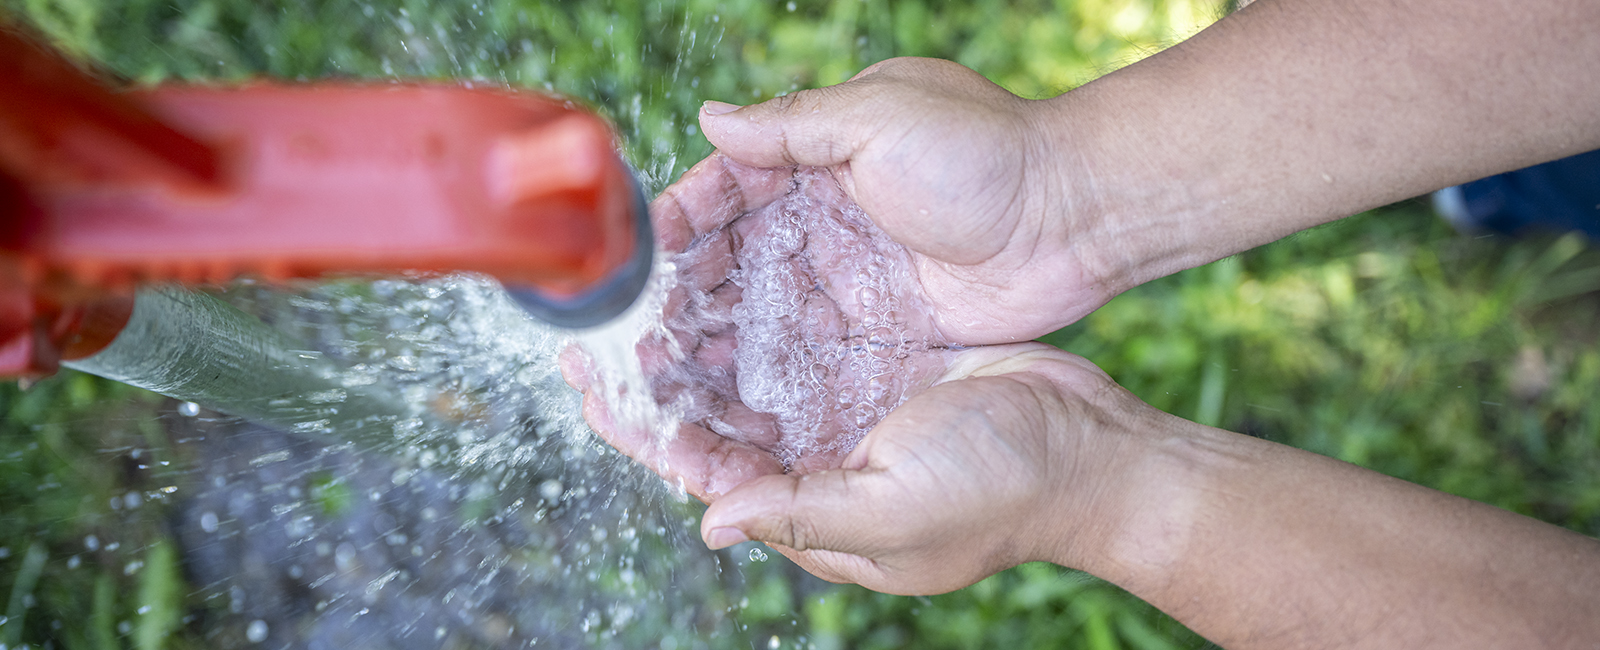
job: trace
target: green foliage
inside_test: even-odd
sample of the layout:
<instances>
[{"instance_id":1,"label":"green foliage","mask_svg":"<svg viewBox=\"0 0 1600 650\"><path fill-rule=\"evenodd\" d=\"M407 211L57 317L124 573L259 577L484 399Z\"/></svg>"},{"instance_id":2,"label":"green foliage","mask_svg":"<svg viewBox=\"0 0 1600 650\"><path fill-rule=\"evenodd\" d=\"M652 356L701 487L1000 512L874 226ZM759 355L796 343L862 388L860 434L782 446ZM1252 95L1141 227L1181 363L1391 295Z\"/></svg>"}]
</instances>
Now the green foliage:
<instances>
[{"instance_id":1,"label":"green foliage","mask_svg":"<svg viewBox=\"0 0 1600 650\"><path fill-rule=\"evenodd\" d=\"M178 571L177 552L169 541L163 540L154 543L149 547L144 556L137 602L142 604L138 612L139 618L133 635L134 647L138 650L159 650L166 646L166 639L178 625L183 612L183 593L187 590Z\"/></svg>"},{"instance_id":2,"label":"green foliage","mask_svg":"<svg viewBox=\"0 0 1600 650\"><path fill-rule=\"evenodd\" d=\"M343 0L0 0L0 9L23 16L66 49L135 82L241 80L258 77L307 80L331 78L450 79L548 89L585 100L618 123L627 152L651 188L658 190L711 151L698 133L694 116L705 98L746 104L798 89L842 82L871 63L902 54L954 58L1019 94L1033 98L1056 94L1189 35L1220 15L1222 0L1055 0L935 2L924 0L803 0L786 4L755 0L614 0L602 3L552 3L533 0L381 0L370 2Z\"/></svg>"},{"instance_id":3,"label":"green foliage","mask_svg":"<svg viewBox=\"0 0 1600 650\"><path fill-rule=\"evenodd\" d=\"M0 642L11 648L57 638L57 647L109 650L123 647L117 637L130 631L140 650L173 647L166 639L190 606L164 522L165 491L173 469L152 441L160 442L159 424L149 419L155 399L144 391L66 371L25 391L15 385L0 385L0 590L6 599Z\"/></svg>"},{"instance_id":4,"label":"green foliage","mask_svg":"<svg viewBox=\"0 0 1600 650\"><path fill-rule=\"evenodd\" d=\"M818 593L802 595L795 591L791 565L745 569L753 579L739 610L740 621L760 630L756 640L772 635L799 646L827 650L843 648L886 649L908 647L947 649L1074 647L1116 649L1164 650L1201 646L1205 641L1124 591L1088 575L1037 562L998 574L959 592L933 597L903 597L874 593L855 586L835 586Z\"/></svg>"},{"instance_id":5,"label":"green foliage","mask_svg":"<svg viewBox=\"0 0 1600 650\"><path fill-rule=\"evenodd\" d=\"M1185 417L1286 442L1594 534L1600 530L1600 351L1595 340L1600 261L1572 238L1512 243L1458 238L1413 205L1368 214L1136 289L1048 340L1086 356L1152 404ZM1022 96L1043 97L1063 91L1189 35L1221 13L1223 1L1186 0L803 0L684 0L553 3L530 0L0 0L0 9L32 24L66 50L134 83L235 81L253 78L448 79L553 90L590 103L617 123L627 153L652 189L659 189L710 151L693 118L704 98L744 103L842 80L884 57L907 55L953 58ZM0 638L8 647L55 638L66 648L207 647L180 615L204 606L186 601L173 542L161 525L162 443L146 394L67 372L27 391L0 385L0 597L9 596ZM1110 584L1045 565L1019 566L960 592L932 598L889 597L854 587L820 587L776 557L741 568L746 584L727 606L754 638L819 648L986 647L1183 648L1205 642ZM353 496L333 477L315 477L311 498L327 514L345 511ZM660 628L627 630L631 648L670 634L689 644L665 622ZM117 527L121 549L87 548L88 535Z\"/></svg>"}]
</instances>

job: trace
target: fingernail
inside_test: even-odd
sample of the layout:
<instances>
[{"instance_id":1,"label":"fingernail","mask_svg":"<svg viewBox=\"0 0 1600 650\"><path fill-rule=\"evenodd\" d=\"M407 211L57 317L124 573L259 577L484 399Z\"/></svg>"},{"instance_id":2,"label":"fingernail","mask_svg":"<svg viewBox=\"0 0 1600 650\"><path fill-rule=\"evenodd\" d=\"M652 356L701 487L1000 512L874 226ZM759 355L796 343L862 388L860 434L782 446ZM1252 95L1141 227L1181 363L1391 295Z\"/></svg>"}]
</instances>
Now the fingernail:
<instances>
[{"instance_id":1,"label":"fingernail","mask_svg":"<svg viewBox=\"0 0 1600 650\"><path fill-rule=\"evenodd\" d=\"M743 107L734 104L712 100L703 102L702 111L709 116L719 116L739 109Z\"/></svg>"},{"instance_id":2,"label":"fingernail","mask_svg":"<svg viewBox=\"0 0 1600 650\"><path fill-rule=\"evenodd\" d=\"M707 546L712 550L716 550L749 541L748 537L739 529L731 527L719 527L711 530L706 537Z\"/></svg>"}]
</instances>

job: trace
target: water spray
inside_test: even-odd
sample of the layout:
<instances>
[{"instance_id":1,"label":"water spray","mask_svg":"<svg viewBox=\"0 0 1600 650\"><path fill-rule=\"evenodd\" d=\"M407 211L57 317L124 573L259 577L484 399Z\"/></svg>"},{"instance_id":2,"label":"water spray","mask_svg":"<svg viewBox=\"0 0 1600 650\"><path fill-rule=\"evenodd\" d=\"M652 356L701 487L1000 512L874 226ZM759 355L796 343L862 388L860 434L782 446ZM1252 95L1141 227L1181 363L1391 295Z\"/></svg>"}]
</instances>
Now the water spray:
<instances>
[{"instance_id":1,"label":"water spray","mask_svg":"<svg viewBox=\"0 0 1600 650\"><path fill-rule=\"evenodd\" d=\"M253 83L228 87L174 85L114 93L35 40L0 27L0 297L0 376L41 376L64 365L233 413L273 421L271 402L289 392L317 393L348 388L328 385L326 362L296 356L298 345L247 314L187 287L248 277L265 281L417 273L474 272L494 276L533 317L564 327L593 327L624 312L643 290L651 270L653 238L642 192L632 172L616 154L615 135L606 121L568 100L543 94L439 84ZM407 417L411 408L378 388L338 409L347 425L366 418Z\"/></svg>"}]
</instances>

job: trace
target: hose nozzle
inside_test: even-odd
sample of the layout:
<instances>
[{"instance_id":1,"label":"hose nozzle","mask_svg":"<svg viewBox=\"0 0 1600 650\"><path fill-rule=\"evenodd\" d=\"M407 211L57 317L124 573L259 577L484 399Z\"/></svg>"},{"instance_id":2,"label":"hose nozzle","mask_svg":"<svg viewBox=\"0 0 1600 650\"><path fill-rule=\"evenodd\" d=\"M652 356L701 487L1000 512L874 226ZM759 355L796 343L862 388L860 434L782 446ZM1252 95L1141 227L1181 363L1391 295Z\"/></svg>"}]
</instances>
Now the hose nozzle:
<instances>
[{"instance_id":1,"label":"hose nozzle","mask_svg":"<svg viewBox=\"0 0 1600 650\"><path fill-rule=\"evenodd\" d=\"M629 176L633 207L631 221L633 225L631 251L623 262L599 281L574 293L566 294L515 284L505 284L506 291L523 309L536 318L560 327L573 329L594 327L606 323L622 314L636 301L648 284L654 261L654 237L645 197L638 183Z\"/></svg>"},{"instance_id":2,"label":"hose nozzle","mask_svg":"<svg viewBox=\"0 0 1600 650\"><path fill-rule=\"evenodd\" d=\"M269 280L415 272L477 272L497 277L532 315L567 328L605 323L632 304L649 279L654 243L645 202L632 172L616 153L616 135L602 118L566 99L542 94L439 84L252 83L236 87L165 85L146 91L112 93L53 52L21 35L0 29L0 273L0 376L53 371L54 358L37 344L64 308L110 295L128 297L138 283L221 283L243 275Z\"/></svg>"}]
</instances>

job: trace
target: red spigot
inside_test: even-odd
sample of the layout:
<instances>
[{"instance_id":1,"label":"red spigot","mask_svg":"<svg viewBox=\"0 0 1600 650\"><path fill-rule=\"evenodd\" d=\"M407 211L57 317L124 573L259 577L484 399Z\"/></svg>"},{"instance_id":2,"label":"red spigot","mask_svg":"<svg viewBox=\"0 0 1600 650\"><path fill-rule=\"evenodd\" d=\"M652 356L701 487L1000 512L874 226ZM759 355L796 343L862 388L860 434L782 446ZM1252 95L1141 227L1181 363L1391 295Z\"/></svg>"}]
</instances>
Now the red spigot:
<instances>
[{"instance_id":1,"label":"red spigot","mask_svg":"<svg viewBox=\"0 0 1600 650\"><path fill-rule=\"evenodd\" d=\"M629 306L645 284L653 246L643 199L631 173L615 153L615 137L604 120L561 99L539 94L424 84L254 83L238 87L165 86L143 91L112 93L33 40L0 29L0 296L0 375L48 374L59 356L91 354L109 342L126 321L133 285L145 282L219 283L245 274L270 280L409 271L473 271L498 277L531 313L562 325L583 326L605 321Z\"/></svg>"}]
</instances>

